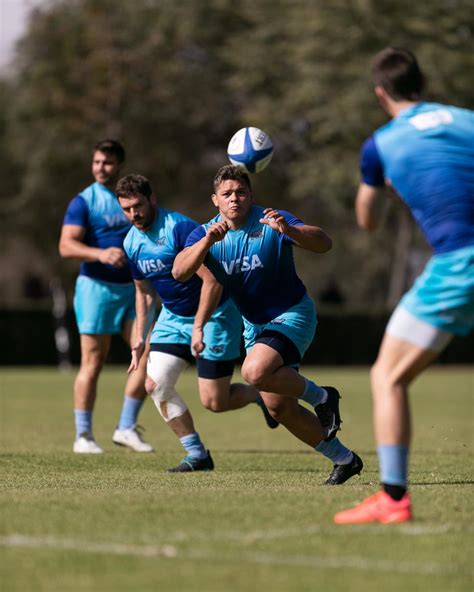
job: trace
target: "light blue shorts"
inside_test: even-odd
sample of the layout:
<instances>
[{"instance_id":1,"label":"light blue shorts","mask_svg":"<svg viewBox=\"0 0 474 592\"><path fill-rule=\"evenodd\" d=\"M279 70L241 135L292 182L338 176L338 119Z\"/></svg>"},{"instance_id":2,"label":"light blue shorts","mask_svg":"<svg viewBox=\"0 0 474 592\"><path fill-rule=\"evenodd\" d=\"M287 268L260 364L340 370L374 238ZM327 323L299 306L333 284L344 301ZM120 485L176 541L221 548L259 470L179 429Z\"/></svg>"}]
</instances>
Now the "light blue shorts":
<instances>
[{"instance_id":1,"label":"light blue shorts","mask_svg":"<svg viewBox=\"0 0 474 592\"><path fill-rule=\"evenodd\" d=\"M421 275L417 279L411 289L405 294L400 302L400 306L416 317L430 324L443 331L459 335L467 335L474 327L474 245L445 254L435 255L430 259Z\"/></svg>"},{"instance_id":2,"label":"light blue shorts","mask_svg":"<svg viewBox=\"0 0 474 592\"><path fill-rule=\"evenodd\" d=\"M214 361L233 360L240 357L240 348L242 332L242 319L240 314L232 300L228 299L220 306L216 310L204 328L204 342L206 347L201 356L208 360ZM192 332L194 317L187 317L175 314L163 305L161 311L152 331L151 344L191 344Z\"/></svg>"},{"instance_id":3,"label":"light blue shorts","mask_svg":"<svg viewBox=\"0 0 474 592\"><path fill-rule=\"evenodd\" d=\"M280 332L292 341L297 348L302 358L314 338L317 324L317 317L313 300L306 294L298 303L277 317L264 324L254 324L244 319L244 339L246 351L249 351L255 344L257 338L261 335L264 330L268 330Z\"/></svg>"},{"instance_id":4,"label":"light blue shorts","mask_svg":"<svg viewBox=\"0 0 474 592\"><path fill-rule=\"evenodd\" d=\"M135 318L135 288L134 283L120 284L106 282L81 275L77 279L75 288L74 307L78 328L80 334L93 334L102 335L121 334L124 322Z\"/></svg>"}]
</instances>

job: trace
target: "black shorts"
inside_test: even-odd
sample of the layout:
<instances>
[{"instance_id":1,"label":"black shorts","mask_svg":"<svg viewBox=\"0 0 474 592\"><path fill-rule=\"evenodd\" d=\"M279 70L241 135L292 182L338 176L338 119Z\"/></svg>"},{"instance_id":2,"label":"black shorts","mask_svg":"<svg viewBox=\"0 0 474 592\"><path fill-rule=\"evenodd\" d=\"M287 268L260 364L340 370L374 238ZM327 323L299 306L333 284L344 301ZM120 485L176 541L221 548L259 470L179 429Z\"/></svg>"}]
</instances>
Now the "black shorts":
<instances>
[{"instance_id":1,"label":"black shorts","mask_svg":"<svg viewBox=\"0 0 474 592\"><path fill-rule=\"evenodd\" d=\"M280 332L266 329L260 335L255 341L255 343L264 343L278 352L282 358L285 366L299 366L301 362L301 356L297 347L287 336Z\"/></svg>"},{"instance_id":2,"label":"black shorts","mask_svg":"<svg viewBox=\"0 0 474 592\"><path fill-rule=\"evenodd\" d=\"M192 354L190 346L185 344L151 343L150 350L169 354L182 359L186 361L190 364L196 363L198 376L207 379L215 379L230 376L232 376L237 359L229 360L209 360L201 357L195 358Z\"/></svg>"}]
</instances>

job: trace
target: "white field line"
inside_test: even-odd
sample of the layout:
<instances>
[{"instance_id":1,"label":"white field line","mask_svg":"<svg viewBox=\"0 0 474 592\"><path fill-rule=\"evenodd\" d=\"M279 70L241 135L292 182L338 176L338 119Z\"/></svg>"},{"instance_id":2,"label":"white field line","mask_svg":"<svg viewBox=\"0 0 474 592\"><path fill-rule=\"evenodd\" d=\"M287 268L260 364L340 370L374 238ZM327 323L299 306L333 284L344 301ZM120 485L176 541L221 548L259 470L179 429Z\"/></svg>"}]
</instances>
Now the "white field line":
<instances>
[{"instance_id":1,"label":"white field line","mask_svg":"<svg viewBox=\"0 0 474 592\"><path fill-rule=\"evenodd\" d=\"M151 545L136 545L109 543L99 543L76 540L77 539L66 539L49 536L37 537L14 534L6 536L0 536L0 545L10 547L47 547L59 549L116 555L152 557L160 556L167 557L174 557L178 554L176 548L170 545L157 546Z\"/></svg>"},{"instance_id":2,"label":"white field line","mask_svg":"<svg viewBox=\"0 0 474 592\"><path fill-rule=\"evenodd\" d=\"M406 524L382 526L378 524L372 525L342 526L334 527L323 527L316 525L305 528L270 529L250 531L224 531L210 534L206 532L195 532L177 531L167 534L167 539L176 542L193 540L222 541L232 541L247 544L259 541L297 537L307 537L308 535L341 536L347 537L350 533L369 533L373 535L391 535L395 532L409 536L440 535L452 532L463 532L470 533L474 529L468 528L461 528L457 525L451 524L420 525L421 524Z\"/></svg>"},{"instance_id":3,"label":"white field line","mask_svg":"<svg viewBox=\"0 0 474 592\"><path fill-rule=\"evenodd\" d=\"M291 557L267 553L260 553L256 552L246 553L239 552L217 553L212 550L205 552L187 551L179 552L173 545L129 545L110 543L99 543L70 539L66 539L49 536L37 537L16 534L0 536L0 546L11 547L48 548L62 550L126 556L178 558L182 560L200 560L216 562L246 562L252 564L264 564L276 566L300 567L319 570L324 569L352 569L360 571L390 573L402 573L416 575L449 575L453 573L459 573L459 567L437 562L400 562L395 560L375 559L359 556L322 557L299 555Z\"/></svg>"}]
</instances>

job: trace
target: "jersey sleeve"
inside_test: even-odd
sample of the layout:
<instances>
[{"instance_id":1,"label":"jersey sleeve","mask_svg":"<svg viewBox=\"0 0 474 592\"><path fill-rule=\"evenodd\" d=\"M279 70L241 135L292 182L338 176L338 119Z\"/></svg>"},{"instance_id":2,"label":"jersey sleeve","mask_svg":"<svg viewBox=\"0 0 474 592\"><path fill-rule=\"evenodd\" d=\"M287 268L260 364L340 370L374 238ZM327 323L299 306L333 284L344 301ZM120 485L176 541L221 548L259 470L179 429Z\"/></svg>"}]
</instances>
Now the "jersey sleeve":
<instances>
[{"instance_id":1,"label":"jersey sleeve","mask_svg":"<svg viewBox=\"0 0 474 592\"><path fill-rule=\"evenodd\" d=\"M179 252L185 248L187 239L191 233L195 230L198 225L197 223L191 220L185 220L177 223L173 230L174 243Z\"/></svg>"},{"instance_id":2,"label":"jersey sleeve","mask_svg":"<svg viewBox=\"0 0 474 592\"><path fill-rule=\"evenodd\" d=\"M89 219L89 211L86 202L82 196L76 195L70 202L66 211L64 218L63 225L75 225L87 228Z\"/></svg>"},{"instance_id":3,"label":"jersey sleeve","mask_svg":"<svg viewBox=\"0 0 474 592\"><path fill-rule=\"evenodd\" d=\"M383 187L385 184L385 178L383 166L374 138L372 136L366 140L362 146L360 154L360 169L363 182L368 185L374 187Z\"/></svg>"},{"instance_id":4,"label":"jersey sleeve","mask_svg":"<svg viewBox=\"0 0 474 592\"><path fill-rule=\"evenodd\" d=\"M285 219L290 226L299 226L304 225L304 222L293 214L287 211L283 210L277 210ZM294 244L294 242L292 238L284 234L280 235L282 241Z\"/></svg>"},{"instance_id":5,"label":"jersey sleeve","mask_svg":"<svg viewBox=\"0 0 474 592\"><path fill-rule=\"evenodd\" d=\"M204 227L201 225L195 228L187 237L184 247L187 247L191 246L200 240L206 235L206 231Z\"/></svg>"}]
</instances>

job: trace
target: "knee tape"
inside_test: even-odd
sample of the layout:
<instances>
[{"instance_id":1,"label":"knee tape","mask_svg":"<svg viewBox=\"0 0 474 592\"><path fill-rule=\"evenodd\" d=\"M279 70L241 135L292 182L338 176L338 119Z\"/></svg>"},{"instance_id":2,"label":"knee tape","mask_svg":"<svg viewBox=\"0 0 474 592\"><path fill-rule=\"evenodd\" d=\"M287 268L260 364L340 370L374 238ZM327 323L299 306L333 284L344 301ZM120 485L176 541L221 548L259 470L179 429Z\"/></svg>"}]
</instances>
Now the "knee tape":
<instances>
[{"instance_id":1,"label":"knee tape","mask_svg":"<svg viewBox=\"0 0 474 592\"><path fill-rule=\"evenodd\" d=\"M187 406L173 386L157 386L152 393L151 396L160 414L166 422L181 416L187 411Z\"/></svg>"},{"instance_id":2,"label":"knee tape","mask_svg":"<svg viewBox=\"0 0 474 592\"><path fill-rule=\"evenodd\" d=\"M181 416L187 411L187 406L175 389L175 385L181 372L188 364L185 360L172 355L161 352L154 352L150 352L147 370L147 374L154 382L156 386L151 395L152 398L160 414L166 422Z\"/></svg>"}]
</instances>

